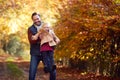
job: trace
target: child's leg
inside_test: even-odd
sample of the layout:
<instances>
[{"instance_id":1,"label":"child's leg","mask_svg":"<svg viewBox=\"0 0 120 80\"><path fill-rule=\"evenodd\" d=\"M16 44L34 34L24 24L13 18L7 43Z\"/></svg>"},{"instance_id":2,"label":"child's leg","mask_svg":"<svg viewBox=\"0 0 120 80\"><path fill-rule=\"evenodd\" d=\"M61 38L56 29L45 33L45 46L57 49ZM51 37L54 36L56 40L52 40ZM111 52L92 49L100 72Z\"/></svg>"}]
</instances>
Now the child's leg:
<instances>
[{"instance_id":1,"label":"child's leg","mask_svg":"<svg viewBox=\"0 0 120 80\"><path fill-rule=\"evenodd\" d=\"M54 56L53 58L54 52L53 51L49 51L49 55L48 53L50 60L50 64L51 68L50 75L50 80L56 80L56 65L54 65Z\"/></svg>"},{"instance_id":2,"label":"child's leg","mask_svg":"<svg viewBox=\"0 0 120 80\"><path fill-rule=\"evenodd\" d=\"M44 69L45 73L47 73L51 71L52 70L50 57L49 55L49 51L44 51L41 53L43 58Z\"/></svg>"},{"instance_id":3,"label":"child's leg","mask_svg":"<svg viewBox=\"0 0 120 80\"><path fill-rule=\"evenodd\" d=\"M46 51L42 52L44 66L44 69L45 73L48 73L49 71L50 75L50 80L56 80L56 65L55 67L54 62L53 53L54 55L53 51Z\"/></svg>"}]
</instances>

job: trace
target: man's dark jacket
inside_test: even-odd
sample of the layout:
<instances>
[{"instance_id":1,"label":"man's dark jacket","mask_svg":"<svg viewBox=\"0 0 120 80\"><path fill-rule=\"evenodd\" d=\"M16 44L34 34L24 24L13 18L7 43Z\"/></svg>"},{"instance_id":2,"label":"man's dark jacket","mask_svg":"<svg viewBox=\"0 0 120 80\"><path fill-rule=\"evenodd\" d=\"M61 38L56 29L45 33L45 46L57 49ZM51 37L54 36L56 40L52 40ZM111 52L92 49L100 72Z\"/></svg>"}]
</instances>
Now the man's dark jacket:
<instances>
[{"instance_id":1,"label":"man's dark jacket","mask_svg":"<svg viewBox=\"0 0 120 80\"><path fill-rule=\"evenodd\" d=\"M39 38L36 40L32 40L32 35L35 35L37 33L37 29L33 24L32 26L28 28L28 38L30 45L30 54L33 55L40 55L40 39Z\"/></svg>"}]
</instances>

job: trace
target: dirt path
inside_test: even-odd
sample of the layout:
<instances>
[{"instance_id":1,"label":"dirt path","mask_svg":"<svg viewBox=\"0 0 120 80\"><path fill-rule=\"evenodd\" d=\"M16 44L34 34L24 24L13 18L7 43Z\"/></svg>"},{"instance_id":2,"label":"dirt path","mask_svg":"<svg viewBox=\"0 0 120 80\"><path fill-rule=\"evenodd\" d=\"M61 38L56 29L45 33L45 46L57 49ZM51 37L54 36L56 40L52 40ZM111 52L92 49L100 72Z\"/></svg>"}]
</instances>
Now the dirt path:
<instances>
[{"instance_id":1,"label":"dirt path","mask_svg":"<svg viewBox=\"0 0 120 80\"><path fill-rule=\"evenodd\" d=\"M24 79L20 79L23 80L28 80L29 70L29 62L21 62L17 63L19 62L14 62L14 64L15 64L19 67L20 71L21 69L24 74ZM61 71L64 71L61 69L62 70L58 69L57 72L57 80L79 80L75 78L77 77L73 77L69 72L68 74ZM43 70L43 66L42 68L41 63L38 68L36 76L36 80L49 80L49 74L45 74ZM0 62L0 80L17 80L12 78L15 76L11 77L13 76L8 76L4 75L7 73L6 72L4 68L4 64L6 64L8 63Z\"/></svg>"},{"instance_id":2,"label":"dirt path","mask_svg":"<svg viewBox=\"0 0 120 80\"><path fill-rule=\"evenodd\" d=\"M57 79L55 80L120 80L120 79L113 79L109 77L105 76L96 76L93 74L91 74L81 75L79 70L72 69L66 68L61 68L57 69ZM16 78L12 78L15 76L8 76L9 74L8 75L6 74L8 70L7 68L6 70L6 64L8 63L4 62L4 57L0 57L0 80L28 80L29 70L29 62L19 62L21 61L17 62L11 62L14 64L23 72L24 77L20 79ZM38 68L36 76L36 80L49 80L49 75L44 73L42 64L40 63Z\"/></svg>"},{"instance_id":3,"label":"dirt path","mask_svg":"<svg viewBox=\"0 0 120 80\"><path fill-rule=\"evenodd\" d=\"M85 75L81 75L79 71L72 69L64 68L60 68L62 69L57 69L57 80L116 80L118 79L110 79L109 77L105 77L101 76L95 77L95 76L91 74ZM28 80L29 68L29 62L14 62L14 64L16 64L19 68L20 69L22 70L24 74L24 78L20 79L19 80ZM37 71L36 80L49 80L49 75L45 74L42 67L41 68L41 64L40 63L38 70ZM2 61L0 64L0 80L17 80L19 79L13 79L13 76L12 76L8 77L10 76L5 76L4 65L4 64ZM119 78L118 80L119 80L120 80Z\"/></svg>"}]
</instances>

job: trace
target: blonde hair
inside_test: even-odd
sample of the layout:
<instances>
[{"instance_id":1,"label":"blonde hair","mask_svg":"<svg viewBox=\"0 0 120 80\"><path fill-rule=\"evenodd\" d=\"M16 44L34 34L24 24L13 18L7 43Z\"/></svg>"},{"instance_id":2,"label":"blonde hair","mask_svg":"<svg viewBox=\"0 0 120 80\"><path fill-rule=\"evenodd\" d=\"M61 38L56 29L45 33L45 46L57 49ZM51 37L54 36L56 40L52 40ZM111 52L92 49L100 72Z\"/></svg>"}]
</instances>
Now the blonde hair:
<instances>
[{"instance_id":1,"label":"blonde hair","mask_svg":"<svg viewBox=\"0 0 120 80\"><path fill-rule=\"evenodd\" d=\"M51 28L51 26L47 23L43 23L42 27L47 27Z\"/></svg>"}]
</instances>

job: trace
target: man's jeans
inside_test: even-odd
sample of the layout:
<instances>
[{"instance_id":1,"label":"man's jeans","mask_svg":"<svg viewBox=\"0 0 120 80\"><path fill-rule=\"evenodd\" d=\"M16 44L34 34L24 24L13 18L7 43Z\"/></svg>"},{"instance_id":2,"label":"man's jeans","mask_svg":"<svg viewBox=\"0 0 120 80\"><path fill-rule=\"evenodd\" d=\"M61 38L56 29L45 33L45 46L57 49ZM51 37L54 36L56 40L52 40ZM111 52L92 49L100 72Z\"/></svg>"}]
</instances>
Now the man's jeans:
<instances>
[{"instance_id":1,"label":"man's jeans","mask_svg":"<svg viewBox=\"0 0 120 80\"><path fill-rule=\"evenodd\" d=\"M54 62L53 55L53 51L51 51L45 52L47 51L43 52L42 53L41 52L42 56L35 55L31 55L30 67L29 72L29 80L35 80L35 76L36 76L37 69L39 62L43 60L44 66L44 70L45 72L49 72L50 74L50 80L56 80L56 71L55 66L53 69Z\"/></svg>"},{"instance_id":2,"label":"man's jeans","mask_svg":"<svg viewBox=\"0 0 120 80\"><path fill-rule=\"evenodd\" d=\"M39 63L42 59L42 56L38 55L31 55L30 67L29 72L29 80L35 80L36 72L37 72L37 68Z\"/></svg>"},{"instance_id":3,"label":"man's jeans","mask_svg":"<svg viewBox=\"0 0 120 80\"><path fill-rule=\"evenodd\" d=\"M41 52L43 60L44 68L45 73L50 73L50 79L48 80L56 80L56 66L54 64L54 60L53 56L54 52L52 51L43 51Z\"/></svg>"}]
</instances>

